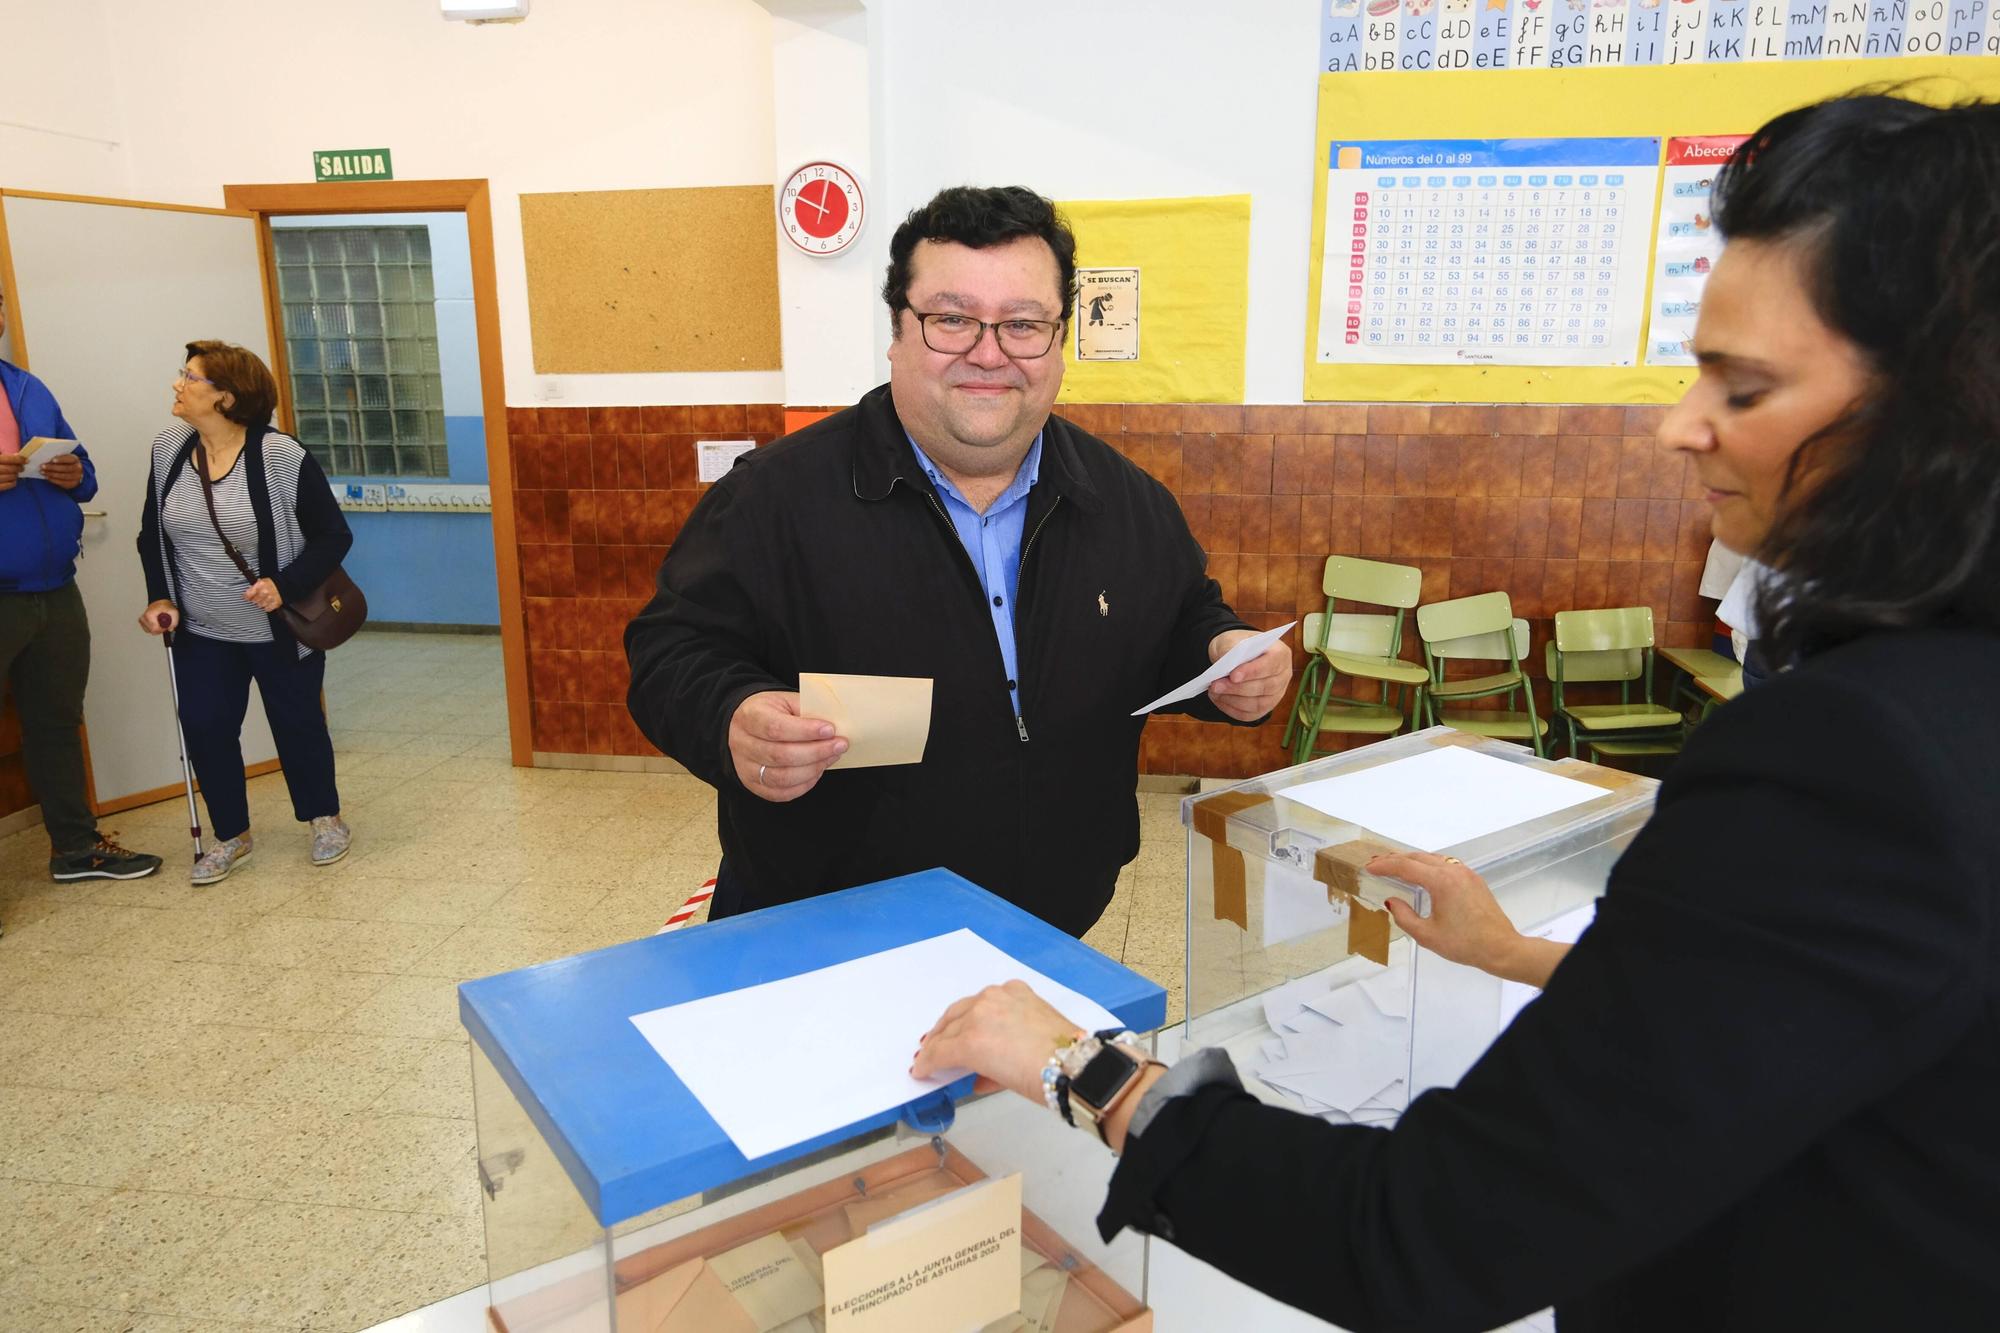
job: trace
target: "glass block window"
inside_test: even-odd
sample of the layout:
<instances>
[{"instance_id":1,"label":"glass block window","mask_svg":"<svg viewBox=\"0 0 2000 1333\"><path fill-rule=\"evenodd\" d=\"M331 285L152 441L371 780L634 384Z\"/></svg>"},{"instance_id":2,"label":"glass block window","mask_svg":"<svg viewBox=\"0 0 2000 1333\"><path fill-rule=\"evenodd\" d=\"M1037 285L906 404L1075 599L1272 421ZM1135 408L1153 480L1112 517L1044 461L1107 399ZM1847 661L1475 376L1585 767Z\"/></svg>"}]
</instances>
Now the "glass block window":
<instances>
[{"instance_id":1,"label":"glass block window","mask_svg":"<svg viewBox=\"0 0 2000 1333\"><path fill-rule=\"evenodd\" d=\"M330 475L391 478L436 478L449 476L429 234L424 226L273 228L297 436Z\"/></svg>"}]
</instances>

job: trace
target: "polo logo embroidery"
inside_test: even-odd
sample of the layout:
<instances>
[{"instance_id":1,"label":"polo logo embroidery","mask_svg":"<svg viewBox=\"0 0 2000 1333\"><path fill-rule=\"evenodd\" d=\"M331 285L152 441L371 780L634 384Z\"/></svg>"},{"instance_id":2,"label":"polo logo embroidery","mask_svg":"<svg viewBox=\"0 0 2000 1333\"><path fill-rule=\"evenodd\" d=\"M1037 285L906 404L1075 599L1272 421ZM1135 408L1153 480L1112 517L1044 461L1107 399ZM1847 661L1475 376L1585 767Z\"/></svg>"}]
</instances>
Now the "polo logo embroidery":
<instances>
[{"instance_id":1,"label":"polo logo embroidery","mask_svg":"<svg viewBox=\"0 0 2000 1333\"><path fill-rule=\"evenodd\" d=\"M1097 600L1097 605L1099 613L1101 617L1108 617L1109 611L1109 606L1105 591L1100 591Z\"/></svg>"}]
</instances>

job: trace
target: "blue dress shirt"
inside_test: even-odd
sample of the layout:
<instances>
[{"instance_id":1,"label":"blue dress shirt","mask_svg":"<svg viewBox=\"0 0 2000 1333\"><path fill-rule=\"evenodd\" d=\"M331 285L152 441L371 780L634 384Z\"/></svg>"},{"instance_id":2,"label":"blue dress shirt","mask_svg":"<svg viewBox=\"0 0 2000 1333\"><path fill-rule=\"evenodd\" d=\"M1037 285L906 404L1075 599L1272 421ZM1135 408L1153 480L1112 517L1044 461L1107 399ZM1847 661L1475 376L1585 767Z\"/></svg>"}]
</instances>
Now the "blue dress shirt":
<instances>
[{"instance_id":1,"label":"blue dress shirt","mask_svg":"<svg viewBox=\"0 0 2000 1333\"><path fill-rule=\"evenodd\" d=\"M1021 715L1014 608L1017 597L1029 493L1038 480L1043 437L1039 432L1012 482L982 514L973 507L912 438L911 445L918 462L935 489L974 566L988 602L1017 721Z\"/></svg>"}]
</instances>

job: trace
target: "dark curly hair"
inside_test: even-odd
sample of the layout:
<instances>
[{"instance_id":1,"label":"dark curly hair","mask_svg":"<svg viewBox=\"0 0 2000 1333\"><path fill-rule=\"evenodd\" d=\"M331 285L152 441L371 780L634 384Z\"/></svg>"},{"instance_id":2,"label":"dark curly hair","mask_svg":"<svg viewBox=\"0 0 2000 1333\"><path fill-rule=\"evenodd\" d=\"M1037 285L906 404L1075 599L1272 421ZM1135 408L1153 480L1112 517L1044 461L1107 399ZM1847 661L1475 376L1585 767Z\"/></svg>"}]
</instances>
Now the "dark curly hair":
<instances>
[{"instance_id":1,"label":"dark curly hair","mask_svg":"<svg viewBox=\"0 0 2000 1333\"><path fill-rule=\"evenodd\" d=\"M1872 89L1779 115L1743 143L1716 179L1716 226L1726 238L1797 246L1814 308L1823 322L1858 348L1872 371L1870 389L1848 413L1808 439L1792 457L1784 489L1789 494L1809 468L1814 484L1805 502L1783 506L1757 557L1785 575L1769 583L1758 610L1761 645L1778 664L1877 629L1945 624L2000 629L2000 188L2000 104L1975 100L1942 108Z\"/></svg>"},{"instance_id":2,"label":"dark curly hair","mask_svg":"<svg viewBox=\"0 0 2000 1333\"><path fill-rule=\"evenodd\" d=\"M1026 236L1038 237L1048 244L1058 263L1062 322L1067 323L1073 312L1076 244L1074 234L1051 200L1023 187L982 187L960 186L944 189L924 205L912 211L894 233L882 295L889 308L893 326L900 335L900 313L907 308L913 254L918 243L926 240L957 243L978 250Z\"/></svg>"}]
</instances>

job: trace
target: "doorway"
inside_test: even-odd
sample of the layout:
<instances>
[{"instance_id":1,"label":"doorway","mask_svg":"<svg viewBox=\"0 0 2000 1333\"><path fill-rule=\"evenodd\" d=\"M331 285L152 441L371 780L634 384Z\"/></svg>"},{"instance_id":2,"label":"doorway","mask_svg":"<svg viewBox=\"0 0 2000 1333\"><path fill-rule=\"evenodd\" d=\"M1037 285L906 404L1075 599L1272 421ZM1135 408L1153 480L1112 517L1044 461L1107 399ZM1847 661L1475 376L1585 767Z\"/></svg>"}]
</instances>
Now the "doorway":
<instances>
[{"instance_id":1,"label":"doorway","mask_svg":"<svg viewBox=\"0 0 2000 1333\"><path fill-rule=\"evenodd\" d=\"M357 540L350 570L370 594L372 619L405 632L439 624L498 623L510 761L524 767L532 764L525 650L487 184L473 180L227 186L224 200L256 218L269 298L275 373L287 390L283 419L322 459L330 478L343 488ZM343 309L322 327L316 316L321 284L341 287ZM490 502L489 523L455 502L483 485ZM435 352L424 351L423 321L436 326ZM362 552L364 530L380 527L379 539ZM429 383L428 355L436 355L437 383ZM427 265L413 262L421 246Z\"/></svg>"}]
</instances>

